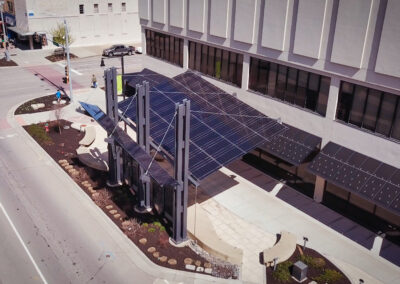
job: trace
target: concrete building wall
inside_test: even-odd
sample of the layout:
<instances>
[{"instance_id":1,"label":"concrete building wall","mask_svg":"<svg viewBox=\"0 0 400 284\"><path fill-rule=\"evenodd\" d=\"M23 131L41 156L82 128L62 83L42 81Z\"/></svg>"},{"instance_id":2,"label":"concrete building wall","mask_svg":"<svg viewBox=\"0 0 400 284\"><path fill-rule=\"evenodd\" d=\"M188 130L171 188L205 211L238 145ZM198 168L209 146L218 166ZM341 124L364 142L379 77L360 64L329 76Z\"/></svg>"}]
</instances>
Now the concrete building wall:
<instances>
[{"instance_id":1,"label":"concrete building wall","mask_svg":"<svg viewBox=\"0 0 400 284\"><path fill-rule=\"evenodd\" d=\"M248 91L248 81L249 60L244 60L243 68L245 81L241 90L213 79L209 79L224 89L238 94L238 98L273 118L281 117L284 122L324 138L323 144L332 141L400 168L400 144L388 139L339 122L335 118L340 84L341 80L400 95L400 86L399 27L400 23L399 10L399 0L356 0L352 1L320 0L246 0L202 1L188 0L166 1L165 9L171 14L172 5L183 5L184 26L178 29L171 25L171 19L167 25L158 25L141 14L142 32L147 28L184 38L186 40L200 42L234 51L243 54L245 58L254 57L327 76L331 78L331 82L327 110L325 117L281 101ZM147 7L152 5L152 1L144 1Z\"/></svg>"},{"instance_id":2,"label":"concrete building wall","mask_svg":"<svg viewBox=\"0 0 400 284\"><path fill-rule=\"evenodd\" d=\"M70 28L74 41L73 45L85 45L128 42L141 42L141 36L139 18L138 0L72 0L68 1L58 0L46 1L48 0L27 0L23 1L17 1L18 5L16 8L17 27L26 32L45 32L49 35L53 28L65 18ZM112 3L112 11L109 11L108 3ZM83 5L83 14L81 14L79 5ZM122 3L125 3L126 10L123 11ZM93 6L97 4L98 10Z\"/></svg>"}]
</instances>

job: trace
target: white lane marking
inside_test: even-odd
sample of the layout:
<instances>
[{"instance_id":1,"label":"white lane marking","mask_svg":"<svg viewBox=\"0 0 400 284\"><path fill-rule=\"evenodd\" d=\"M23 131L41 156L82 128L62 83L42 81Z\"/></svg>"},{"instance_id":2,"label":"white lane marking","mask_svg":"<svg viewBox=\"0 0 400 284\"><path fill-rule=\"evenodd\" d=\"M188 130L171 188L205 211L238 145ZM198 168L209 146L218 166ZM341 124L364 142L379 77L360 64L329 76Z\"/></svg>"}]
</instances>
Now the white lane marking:
<instances>
[{"instance_id":1,"label":"white lane marking","mask_svg":"<svg viewBox=\"0 0 400 284\"><path fill-rule=\"evenodd\" d=\"M17 136L17 135L15 132L14 134L10 134L6 135L7 138L11 138L15 136Z\"/></svg>"},{"instance_id":2,"label":"white lane marking","mask_svg":"<svg viewBox=\"0 0 400 284\"><path fill-rule=\"evenodd\" d=\"M38 266L34 260L32 256L27 247L23 241L20 235L15 226L11 220L2 203L0 203L0 207L2 210L12 228L14 232L17 236L18 240L19 240L30 259L39 275L43 282L43 283L47 284L48 283L44 277Z\"/></svg>"},{"instance_id":3,"label":"white lane marking","mask_svg":"<svg viewBox=\"0 0 400 284\"><path fill-rule=\"evenodd\" d=\"M76 70L72 68L71 67L71 72L72 72L78 75L82 76L83 74ZM61 63L58 63L56 64L62 67L65 68L65 65Z\"/></svg>"},{"instance_id":4,"label":"white lane marking","mask_svg":"<svg viewBox=\"0 0 400 284\"><path fill-rule=\"evenodd\" d=\"M280 183L276 184L274 188L271 190L270 194L274 196L276 196L279 192L281 188L282 188L284 184L283 183Z\"/></svg>"}]
</instances>

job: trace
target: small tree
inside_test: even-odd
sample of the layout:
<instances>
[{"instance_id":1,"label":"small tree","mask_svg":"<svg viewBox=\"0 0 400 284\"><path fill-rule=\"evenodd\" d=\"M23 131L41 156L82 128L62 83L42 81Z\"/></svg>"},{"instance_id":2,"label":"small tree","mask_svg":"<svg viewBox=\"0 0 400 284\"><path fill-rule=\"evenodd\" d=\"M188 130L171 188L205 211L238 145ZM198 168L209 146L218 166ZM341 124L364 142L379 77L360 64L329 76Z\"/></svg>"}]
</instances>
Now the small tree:
<instances>
[{"instance_id":1,"label":"small tree","mask_svg":"<svg viewBox=\"0 0 400 284\"><path fill-rule=\"evenodd\" d=\"M65 27L63 23L58 23L56 27L51 30L50 32L53 37L53 42L58 43L56 44L62 45L64 57L65 57L65 48L66 42L65 31ZM71 35L71 31L69 26L67 26L68 28L68 41L70 46L72 44L74 40L72 36Z\"/></svg>"}]
</instances>

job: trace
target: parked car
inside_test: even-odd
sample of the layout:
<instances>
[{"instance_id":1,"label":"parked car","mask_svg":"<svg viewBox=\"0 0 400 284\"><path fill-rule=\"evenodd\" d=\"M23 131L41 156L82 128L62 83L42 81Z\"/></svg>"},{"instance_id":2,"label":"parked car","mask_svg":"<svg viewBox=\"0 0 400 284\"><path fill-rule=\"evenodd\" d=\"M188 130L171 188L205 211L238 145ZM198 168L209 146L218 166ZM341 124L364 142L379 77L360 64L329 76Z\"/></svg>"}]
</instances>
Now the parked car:
<instances>
[{"instance_id":1,"label":"parked car","mask_svg":"<svg viewBox=\"0 0 400 284\"><path fill-rule=\"evenodd\" d=\"M103 50L103 56L106 56L111 57L117 55L132 55L135 51L135 47L131 46L121 45L123 44L116 44L118 45L114 45L107 49Z\"/></svg>"}]
</instances>

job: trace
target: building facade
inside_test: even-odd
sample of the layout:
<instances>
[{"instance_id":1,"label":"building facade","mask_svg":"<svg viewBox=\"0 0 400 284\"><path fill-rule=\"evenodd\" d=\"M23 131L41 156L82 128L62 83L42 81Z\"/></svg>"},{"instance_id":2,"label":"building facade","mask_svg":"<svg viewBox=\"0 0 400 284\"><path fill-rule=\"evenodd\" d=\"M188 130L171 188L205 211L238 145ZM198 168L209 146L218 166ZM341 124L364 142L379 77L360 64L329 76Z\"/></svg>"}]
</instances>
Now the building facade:
<instances>
[{"instance_id":1,"label":"building facade","mask_svg":"<svg viewBox=\"0 0 400 284\"><path fill-rule=\"evenodd\" d=\"M72 36L74 40L73 45L87 45L130 42L141 42L138 12L138 4L137 0L90 0L86 1L78 0L67 1L59 0L50 1L40 0L24 0L15 2L15 8L16 26L10 29L14 32L14 36L31 48L36 48L33 35L35 34L44 35L50 40L48 46L52 47L51 40L51 31L58 23L62 23L64 19L67 21Z\"/></svg>"},{"instance_id":2,"label":"building facade","mask_svg":"<svg viewBox=\"0 0 400 284\"><path fill-rule=\"evenodd\" d=\"M305 1L283 0L139 0L139 14L141 27L143 52L186 69L195 70L210 78L223 82L224 90L237 93L238 98L253 107L271 117L280 119L287 124L322 138L321 149L330 141L396 168L400 168L400 52L400 2L396 0L309 0ZM355 195L342 194L344 190L317 175L312 178L313 198L317 201L322 201L326 191L392 223L400 225L400 217ZM304 170L300 165L295 172ZM309 179L308 174L304 174L304 179Z\"/></svg>"}]
</instances>

